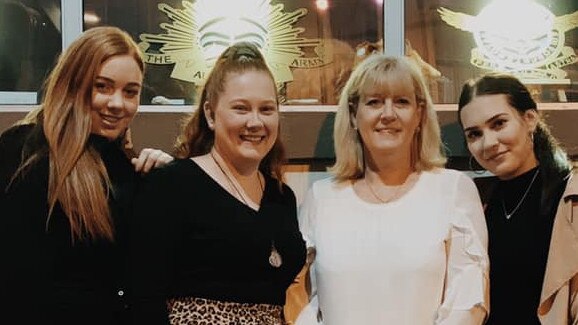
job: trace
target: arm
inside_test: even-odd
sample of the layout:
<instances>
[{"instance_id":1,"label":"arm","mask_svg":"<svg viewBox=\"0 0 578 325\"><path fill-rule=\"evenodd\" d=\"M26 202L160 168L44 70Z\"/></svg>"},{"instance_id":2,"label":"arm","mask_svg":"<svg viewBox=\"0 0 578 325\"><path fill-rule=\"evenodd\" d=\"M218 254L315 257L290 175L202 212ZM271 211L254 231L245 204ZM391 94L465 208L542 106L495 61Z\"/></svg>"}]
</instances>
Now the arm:
<instances>
[{"instance_id":1,"label":"arm","mask_svg":"<svg viewBox=\"0 0 578 325\"><path fill-rule=\"evenodd\" d=\"M482 208L476 189L472 181L466 175L461 175L454 189L454 214L452 221L449 238L446 242L447 260L447 267L443 302L439 309L435 324L447 325L452 324L460 325L475 324L482 324L488 312L489 292L489 261L487 253L487 231Z\"/></svg>"},{"instance_id":2,"label":"arm","mask_svg":"<svg viewBox=\"0 0 578 325\"><path fill-rule=\"evenodd\" d=\"M315 219L317 212L317 200L314 193L313 186L309 191L299 210L299 226L307 247L307 256L305 268L304 283L304 288L309 296L309 304L305 306L296 321L296 324L321 324L321 314L318 303L315 270L315 254L316 250L315 245Z\"/></svg>"},{"instance_id":3,"label":"arm","mask_svg":"<svg viewBox=\"0 0 578 325\"><path fill-rule=\"evenodd\" d=\"M177 213L175 206L179 201L178 190L172 190L179 186L163 169L154 171L145 177L137 193L134 204L134 210L130 225L129 276L133 300L132 313L133 324L168 324L168 317L166 307L166 300L168 295L174 267L175 249L177 245L178 232Z\"/></svg>"}]
</instances>

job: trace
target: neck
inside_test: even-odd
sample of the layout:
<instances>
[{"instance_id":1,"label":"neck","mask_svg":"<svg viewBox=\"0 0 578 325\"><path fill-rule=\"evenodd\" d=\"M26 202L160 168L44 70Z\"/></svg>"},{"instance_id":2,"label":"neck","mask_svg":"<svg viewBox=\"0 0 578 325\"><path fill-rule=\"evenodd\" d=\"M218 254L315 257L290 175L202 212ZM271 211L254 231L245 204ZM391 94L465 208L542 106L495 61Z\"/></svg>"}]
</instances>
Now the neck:
<instances>
[{"instance_id":1,"label":"neck","mask_svg":"<svg viewBox=\"0 0 578 325\"><path fill-rule=\"evenodd\" d=\"M219 150L217 148L213 147L210 153L217 159L219 163L224 164L227 168L233 175L239 179L250 178L254 178L255 174L259 172L259 163L250 163L234 162L224 156L220 154Z\"/></svg>"},{"instance_id":2,"label":"neck","mask_svg":"<svg viewBox=\"0 0 578 325\"><path fill-rule=\"evenodd\" d=\"M402 159L392 159L395 157L388 156L373 160L369 154L365 162L365 177L373 180L378 178L383 184L393 186L403 184L411 173L415 171L411 165L409 157Z\"/></svg>"}]
</instances>

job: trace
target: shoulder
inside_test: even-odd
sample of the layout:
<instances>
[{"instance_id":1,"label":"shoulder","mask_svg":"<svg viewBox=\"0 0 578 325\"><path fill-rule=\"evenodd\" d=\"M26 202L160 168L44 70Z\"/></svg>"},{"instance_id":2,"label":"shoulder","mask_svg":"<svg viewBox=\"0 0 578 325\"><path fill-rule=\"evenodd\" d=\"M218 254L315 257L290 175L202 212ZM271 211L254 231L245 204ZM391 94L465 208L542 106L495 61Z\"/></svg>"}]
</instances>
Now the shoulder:
<instances>
[{"instance_id":1,"label":"shoulder","mask_svg":"<svg viewBox=\"0 0 578 325\"><path fill-rule=\"evenodd\" d=\"M457 184L461 182L472 182L471 178L463 172L458 170L443 168L435 168L423 172L425 177L429 182L433 182L440 183L444 185L450 185Z\"/></svg>"},{"instance_id":2,"label":"shoulder","mask_svg":"<svg viewBox=\"0 0 578 325\"><path fill-rule=\"evenodd\" d=\"M329 177L314 182L311 189L315 195L329 195L336 194L341 191L351 186L351 181L338 181L333 177Z\"/></svg>"},{"instance_id":3,"label":"shoulder","mask_svg":"<svg viewBox=\"0 0 578 325\"><path fill-rule=\"evenodd\" d=\"M20 148L36 125L30 124L26 125L17 125L10 128L4 131L0 136L0 143L4 146L14 145L15 146L19 144Z\"/></svg>"}]
</instances>

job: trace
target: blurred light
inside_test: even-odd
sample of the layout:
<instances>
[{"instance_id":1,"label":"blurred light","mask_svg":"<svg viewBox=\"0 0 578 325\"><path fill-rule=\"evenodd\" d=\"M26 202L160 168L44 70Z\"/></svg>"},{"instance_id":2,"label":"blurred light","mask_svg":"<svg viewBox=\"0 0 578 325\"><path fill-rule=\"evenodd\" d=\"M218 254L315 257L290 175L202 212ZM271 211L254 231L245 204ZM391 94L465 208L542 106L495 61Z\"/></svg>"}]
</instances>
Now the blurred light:
<instances>
[{"instance_id":1,"label":"blurred light","mask_svg":"<svg viewBox=\"0 0 578 325\"><path fill-rule=\"evenodd\" d=\"M374 0L374 2L378 5L383 5L384 0Z\"/></svg>"},{"instance_id":2,"label":"blurred light","mask_svg":"<svg viewBox=\"0 0 578 325\"><path fill-rule=\"evenodd\" d=\"M323 11L327 10L329 6L328 1L329 0L316 0L315 4L316 4L317 9Z\"/></svg>"},{"instance_id":3,"label":"blurred light","mask_svg":"<svg viewBox=\"0 0 578 325\"><path fill-rule=\"evenodd\" d=\"M94 13L85 13L83 18L85 23L90 24L95 24L99 23L101 19Z\"/></svg>"}]
</instances>

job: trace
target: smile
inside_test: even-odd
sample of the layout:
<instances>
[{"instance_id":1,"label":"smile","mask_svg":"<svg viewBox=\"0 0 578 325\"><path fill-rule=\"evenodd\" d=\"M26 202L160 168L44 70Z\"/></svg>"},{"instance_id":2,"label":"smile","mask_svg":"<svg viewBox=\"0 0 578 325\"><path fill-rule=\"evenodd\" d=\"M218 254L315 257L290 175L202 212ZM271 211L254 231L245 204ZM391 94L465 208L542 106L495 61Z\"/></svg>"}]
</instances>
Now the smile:
<instances>
[{"instance_id":1,"label":"smile","mask_svg":"<svg viewBox=\"0 0 578 325\"><path fill-rule=\"evenodd\" d=\"M506 152L506 151L502 152L501 152L494 154L484 160L490 161L495 160L496 160L500 159Z\"/></svg>"},{"instance_id":2,"label":"smile","mask_svg":"<svg viewBox=\"0 0 578 325\"><path fill-rule=\"evenodd\" d=\"M241 140L250 142L257 143L262 141L266 138L265 137L264 135L242 135L240 136Z\"/></svg>"},{"instance_id":3,"label":"smile","mask_svg":"<svg viewBox=\"0 0 578 325\"><path fill-rule=\"evenodd\" d=\"M99 114L101 118L102 121L105 125L114 126L119 123L122 119L122 117L113 116L111 115Z\"/></svg>"}]
</instances>

